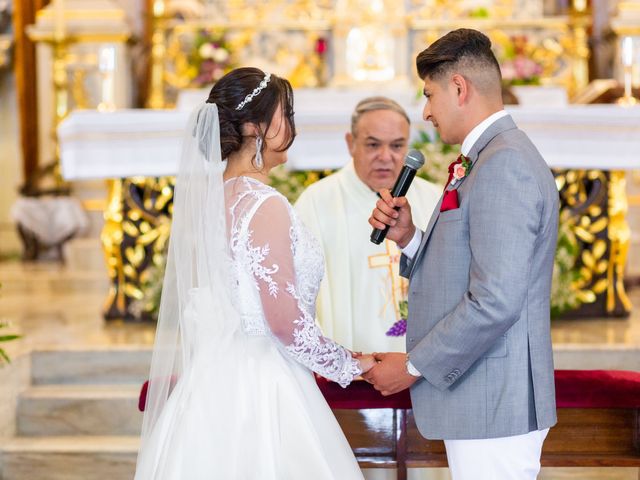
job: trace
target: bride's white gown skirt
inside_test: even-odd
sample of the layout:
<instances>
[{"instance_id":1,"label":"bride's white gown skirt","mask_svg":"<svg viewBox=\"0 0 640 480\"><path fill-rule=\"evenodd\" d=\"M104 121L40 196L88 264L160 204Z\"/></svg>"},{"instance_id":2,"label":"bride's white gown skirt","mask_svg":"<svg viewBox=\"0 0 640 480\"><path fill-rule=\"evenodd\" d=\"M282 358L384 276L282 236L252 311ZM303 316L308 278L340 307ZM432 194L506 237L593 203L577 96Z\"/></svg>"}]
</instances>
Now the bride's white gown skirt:
<instances>
[{"instance_id":1,"label":"bride's white gown skirt","mask_svg":"<svg viewBox=\"0 0 640 480\"><path fill-rule=\"evenodd\" d=\"M334 416L317 386L311 372L279 350L274 339L267 336L249 336L237 332L232 340L206 349L203 345L193 349L200 354L192 360L190 371L185 371L175 387L149 439L139 454L136 480L209 480L213 479L236 480L347 480L363 478L351 449Z\"/></svg>"}]
</instances>

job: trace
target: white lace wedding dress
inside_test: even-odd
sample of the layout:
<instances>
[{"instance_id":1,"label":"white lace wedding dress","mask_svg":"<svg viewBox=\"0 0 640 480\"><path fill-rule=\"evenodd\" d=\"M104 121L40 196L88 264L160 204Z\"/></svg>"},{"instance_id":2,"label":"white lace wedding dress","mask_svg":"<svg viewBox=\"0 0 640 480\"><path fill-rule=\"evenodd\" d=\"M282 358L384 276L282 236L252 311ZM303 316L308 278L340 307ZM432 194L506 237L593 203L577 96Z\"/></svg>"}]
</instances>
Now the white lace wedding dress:
<instances>
[{"instance_id":1,"label":"white lace wedding dress","mask_svg":"<svg viewBox=\"0 0 640 480\"><path fill-rule=\"evenodd\" d=\"M203 479L246 480L347 480L363 478L353 454L336 420L316 385L312 371L346 386L361 371L348 351L323 335L314 320L315 301L324 269L321 248L298 218L285 198L272 188L247 176L225 181L224 190L231 261L232 302L240 316L241 327L230 340L203 346L201 338L213 338L206 321L198 320L219 314L196 289L191 293L185 325L181 331L190 367L178 380L138 460L136 480L198 480Z\"/></svg>"}]
</instances>

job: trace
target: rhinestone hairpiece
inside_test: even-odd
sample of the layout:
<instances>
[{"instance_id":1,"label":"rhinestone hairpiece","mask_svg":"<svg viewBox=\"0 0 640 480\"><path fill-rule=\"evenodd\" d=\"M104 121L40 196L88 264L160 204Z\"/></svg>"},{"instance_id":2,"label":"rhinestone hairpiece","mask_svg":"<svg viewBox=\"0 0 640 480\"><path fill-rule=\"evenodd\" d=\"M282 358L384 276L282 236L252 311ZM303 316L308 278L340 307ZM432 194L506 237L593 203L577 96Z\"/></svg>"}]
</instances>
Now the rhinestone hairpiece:
<instances>
[{"instance_id":1,"label":"rhinestone hairpiece","mask_svg":"<svg viewBox=\"0 0 640 480\"><path fill-rule=\"evenodd\" d=\"M246 104L251 102L253 99L255 97L266 87L269 82L271 78L271 73L266 73L263 79L258 86L254 89L252 93L247 95L242 102L240 102L236 108L237 111L241 110Z\"/></svg>"}]
</instances>

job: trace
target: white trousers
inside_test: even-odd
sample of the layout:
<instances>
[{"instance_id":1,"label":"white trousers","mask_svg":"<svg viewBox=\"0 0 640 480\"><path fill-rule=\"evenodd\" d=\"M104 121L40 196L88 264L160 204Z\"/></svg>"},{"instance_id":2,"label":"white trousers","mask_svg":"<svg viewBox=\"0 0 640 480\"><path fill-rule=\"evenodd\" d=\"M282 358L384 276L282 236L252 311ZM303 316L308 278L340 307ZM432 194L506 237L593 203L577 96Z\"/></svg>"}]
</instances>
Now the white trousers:
<instances>
[{"instance_id":1,"label":"white trousers","mask_svg":"<svg viewBox=\"0 0 640 480\"><path fill-rule=\"evenodd\" d=\"M535 480L540 470L540 458L543 443L548 433L549 429L535 431L522 435L489 439L467 440L445 440L445 445L449 467L453 480Z\"/></svg>"}]
</instances>

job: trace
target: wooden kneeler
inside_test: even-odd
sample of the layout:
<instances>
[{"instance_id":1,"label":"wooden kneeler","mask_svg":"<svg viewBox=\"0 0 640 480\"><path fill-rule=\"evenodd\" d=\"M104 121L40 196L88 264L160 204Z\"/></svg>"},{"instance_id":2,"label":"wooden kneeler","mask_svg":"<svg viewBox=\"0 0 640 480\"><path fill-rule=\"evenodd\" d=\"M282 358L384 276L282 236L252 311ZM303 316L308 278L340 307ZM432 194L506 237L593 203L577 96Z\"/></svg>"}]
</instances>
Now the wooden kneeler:
<instances>
[{"instance_id":1,"label":"wooden kneeler","mask_svg":"<svg viewBox=\"0 0 640 480\"><path fill-rule=\"evenodd\" d=\"M543 448L541 463L546 467L640 467L640 373L621 371L587 371L559 370L555 372L558 422L550 431ZM388 397L382 397L367 382L355 382L346 389L320 378L318 384L341 425L362 468L397 468L399 480L407 480L407 468L448 467L443 441L424 439L418 431L412 414L410 398L407 391Z\"/></svg>"}]
</instances>

